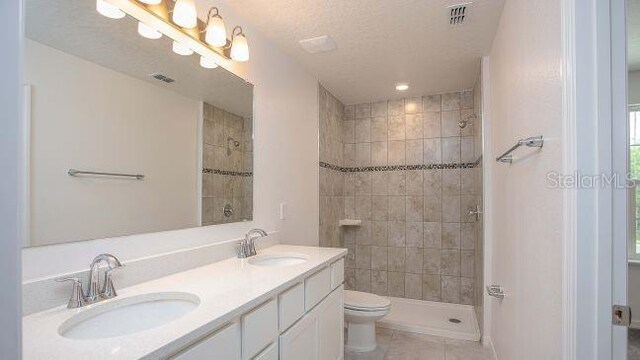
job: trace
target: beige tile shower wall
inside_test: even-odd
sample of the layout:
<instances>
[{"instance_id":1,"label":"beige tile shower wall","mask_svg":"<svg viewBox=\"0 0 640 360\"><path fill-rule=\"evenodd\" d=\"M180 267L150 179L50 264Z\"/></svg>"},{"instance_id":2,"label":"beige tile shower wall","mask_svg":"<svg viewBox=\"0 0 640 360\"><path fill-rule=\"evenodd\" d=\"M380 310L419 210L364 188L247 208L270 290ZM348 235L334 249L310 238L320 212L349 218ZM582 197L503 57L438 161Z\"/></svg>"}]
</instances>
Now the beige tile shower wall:
<instances>
[{"instance_id":1,"label":"beige tile shower wall","mask_svg":"<svg viewBox=\"0 0 640 360\"><path fill-rule=\"evenodd\" d=\"M345 218L344 189L345 176L343 172L326 168L320 167L319 172L319 200L320 205L319 234L320 246L333 247L342 247L341 232L339 225L339 220ZM319 86L319 143L320 161L339 166L343 166L343 144L342 139L345 106L321 86Z\"/></svg>"},{"instance_id":2,"label":"beige tile shower wall","mask_svg":"<svg viewBox=\"0 0 640 360\"><path fill-rule=\"evenodd\" d=\"M203 168L239 172L253 172L252 122L252 118L244 118L204 102L203 109ZM234 222L252 218L253 210L253 176L226 175L209 173L203 173L202 178L202 225L209 225ZM232 216L225 217L222 210L226 204L231 204L234 210ZM231 138L239 143L236 147L229 139Z\"/></svg>"},{"instance_id":3,"label":"beige tile shower wall","mask_svg":"<svg viewBox=\"0 0 640 360\"><path fill-rule=\"evenodd\" d=\"M435 169L429 170L374 171L346 173L344 189L345 217L363 220L362 227L342 229L343 245L349 249L346 271L347 288L389 296L467 304L474 304L476 288L475 244L476 224L466 214L478 203L474 169ZM473 90L420 97L353 105L346 107L343 125L344 167L399 165L445 164L475 161L474 142L474 118L462 131L458 126L459 121L468 117L474 110Z\"/></svg>"}]
</instances>

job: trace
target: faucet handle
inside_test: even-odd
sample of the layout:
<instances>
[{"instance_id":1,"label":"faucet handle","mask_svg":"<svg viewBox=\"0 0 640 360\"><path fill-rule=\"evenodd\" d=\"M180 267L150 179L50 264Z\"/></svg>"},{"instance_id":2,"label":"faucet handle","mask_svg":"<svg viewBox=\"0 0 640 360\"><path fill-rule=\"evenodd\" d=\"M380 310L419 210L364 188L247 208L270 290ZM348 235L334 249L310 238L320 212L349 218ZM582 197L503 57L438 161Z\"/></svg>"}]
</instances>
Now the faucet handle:
<instances>
[{"instance_id":1,"label":"faucet handle","mask_svg":"<svg viewBox=\"0 0 640 360\"><path fill-rule=\"evenodd\" d=\"M247 252L246 239L243 239L239 241L238 256L238 258L242 259L247 257Z\"/></svg>"},{"instance_id":2,"label":"faucet handle","mask_svg":"<svg viewBox=\"0 0 640 360\"><path fill-rule=\"evenodd\" d=\"M108 299L117 296L117 293L113 284L112 277L112 273L117 270L125 266L121 264L119 266L114 268L110 268L105 271L105 278L103 286L100 293L100 299Z\"/></svg>"},{"instance_id":3,"label":"faucet handle","mask_svg":"<svg viewBox=\"0 0 640 360\"><path fill-rule=\"evenodd\" d=\"M66 308L73 309L82 307L86 305L86 297L85 299L82 283L79 278L71 277L65 278L59 278L55 281L59 282L73 281L73 286L71 295Z\"/></svg>"}]
</instances>

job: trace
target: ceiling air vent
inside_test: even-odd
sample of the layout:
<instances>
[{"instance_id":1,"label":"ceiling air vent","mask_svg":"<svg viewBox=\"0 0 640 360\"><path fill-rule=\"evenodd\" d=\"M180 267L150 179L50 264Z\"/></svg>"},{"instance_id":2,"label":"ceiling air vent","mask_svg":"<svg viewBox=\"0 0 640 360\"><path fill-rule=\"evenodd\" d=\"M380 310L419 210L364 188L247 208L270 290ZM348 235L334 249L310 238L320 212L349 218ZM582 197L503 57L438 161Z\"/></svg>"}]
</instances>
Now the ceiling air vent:
<instances>
[{"instance_id":1,"label":"ceiling air vent","mask_svg":"<svg viewBox=\"0 0 640 360\"><path fill-rule=\"evenodd\" d=\"M321 53L326 52L332 51L336 49L336 44L330 36L324 35L322 36L305 39L299 41L300 46L306 51L311 54Z\"/></svg>"},{"instance_id":2,"label":"ceiling air vent","mask_svg":"<svg viewBox=\"0 0 640 360\"><path fill-rule=\"evenodd\" d=\"M462 25L469 14L470 7L472 3L470 2L454 5L448 7L449 11L450 19L450 25Z\"/></svg>"},{"instance_id":3,"label":"ceiling air vent","mask_svg":"<svg viewBox=\"0 0 640 360\"><path fill-rule=\"evenodd\" d=\"M162 81L166 83L173 83L175 80L159 73L152 73L154 74L150 74L149 76L155 79Z\"/></svg>"}]
</instances>

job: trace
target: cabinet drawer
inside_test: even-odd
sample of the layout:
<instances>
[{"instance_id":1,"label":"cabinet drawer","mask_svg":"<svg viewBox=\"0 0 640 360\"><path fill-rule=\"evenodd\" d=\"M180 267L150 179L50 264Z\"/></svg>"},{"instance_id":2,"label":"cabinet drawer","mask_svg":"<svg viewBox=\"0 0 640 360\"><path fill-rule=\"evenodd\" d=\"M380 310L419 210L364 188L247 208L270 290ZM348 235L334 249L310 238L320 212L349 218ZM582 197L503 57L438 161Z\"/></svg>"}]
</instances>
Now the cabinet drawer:
<instances>
[{"instance_id":1,"label":"cabinet drawer","mask_svg":"<svg viewBox=\"0 0 640 360\"><path fill-rule=\"evenodd\" d=\"M331 270L331 290L335 289L343 283L344 279L344 259L342 258L332 263L330 268Z\"/></svg>"},{"instance_id":2,"label":"cabinet drawer","mask_svg":"<svg viewBox=\"0 0 640 360\"><path fill-rule=\"evenodd\" d=\"M222 359L237 360L241 359L241 341L240 326L237 322L228 325L203 339L179 354L173 357L173 359L180 360L195 360Z\"/></svg>"},{"instance_id":3,"label":"cabinet drawer","mask_svg":"<svg viewBox=\"0 0 640 360\"><path fill-rule=\"evenodd\" d=\"M280 336L279 341L280 360L317 360L318 346L317 319L314 314L307 314L298 322Z\"/></svg>"},{"instance_id":4,"label":"cabinet drawer","mask_svg":"<svg viewBox=\"0 0 640 360\"><path fill-rule=\"evenodd\" d=\"M276 341L273 343L258 355L253 359L255 360L278 360L279 351L278 342L279 341Z\"/></svg>"},{"instance_id":5,"label":"cabinet drawer","mask_svg":"<svg viewBox=\"0 0 640 360\"><path fill-rule=\"evenodd\" d=\"M265 348L278 337L278 318L277 301L273 299L246 314L242 318L242 359L250 359L257 355L259 351Z\"/></svg>"},{"instance_id":6,"label":"cabinet drawer","mask_svg":"<svg viewBox=\"0 0 640 360\"><path fill-rule=\"evenodd\" d=\"M279 328L280 332L284 332L287 329L301 317L305 314L304 291L304 283L300 283L287 290L279 296Z\"/></svg>"},{"instance_id":7,"label":"cabinet drawer","mask_svg":"<svg viewBox=\"0 0 640 360\"><path fill-rule=\"evenodd\" d=\"M323 299L331 290L331 281L330 268L328 267L305 279L305 310L308 311Z\"/></svg>"}]
</instances>

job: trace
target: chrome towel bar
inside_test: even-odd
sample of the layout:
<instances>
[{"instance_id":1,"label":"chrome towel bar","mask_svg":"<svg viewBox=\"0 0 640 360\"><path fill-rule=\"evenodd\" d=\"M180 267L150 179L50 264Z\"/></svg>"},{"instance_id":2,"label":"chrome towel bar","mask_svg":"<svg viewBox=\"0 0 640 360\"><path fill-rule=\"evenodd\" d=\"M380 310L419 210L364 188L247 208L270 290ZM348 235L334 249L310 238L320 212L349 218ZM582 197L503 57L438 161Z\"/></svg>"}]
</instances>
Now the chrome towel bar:
<instances>
[{"instance_id":1,"label":"chrome towel bar","mask_svg":"<svg viewBox=\"0 0 640 360\"><path fill-rule=\"evenodd\" d=\"M535 147L542 148L544 143L543 135L518 140L516 144L514 145L501 155L495 158L497 162L509 163L513 163L513 157L511 154L513 151L522 146L531 147Z\"/></svg>"},{"instance_id":2,"label":"chrome towel bar","mask_svg":"<svg viewBox=\"0 0 640 360\"><path fill-rule=\"evenodd\" d=\"M143 180L145 176L141 174L132 174L118 173L100 172L86 171L82 171L74 169L69 169L67 174L71 176L86 175L108 176L111 177L118 177L133 178L137 180Z\"/></svg>"}]
</instances>

